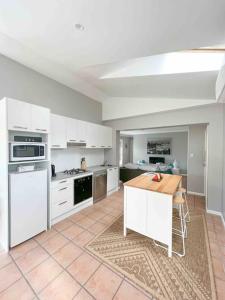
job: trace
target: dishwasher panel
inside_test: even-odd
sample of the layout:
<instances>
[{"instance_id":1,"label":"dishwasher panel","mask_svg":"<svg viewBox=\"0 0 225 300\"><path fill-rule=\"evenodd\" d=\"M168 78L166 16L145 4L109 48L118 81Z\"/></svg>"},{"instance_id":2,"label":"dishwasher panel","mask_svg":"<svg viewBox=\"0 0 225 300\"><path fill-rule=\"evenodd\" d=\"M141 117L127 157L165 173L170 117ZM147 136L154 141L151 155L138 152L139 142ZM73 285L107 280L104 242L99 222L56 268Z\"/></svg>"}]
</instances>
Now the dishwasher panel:
<instances>
[{"instance_id":1,"label":"dishwasher panel","mask_svg":"<svg viewBox=\"0 0 225 300\"><path fill-rule=\"evenodd\" d=\"M106 198L105 197L107 193L107 173L105 172L103 173L98 173L94 174L94 202L96 202L104 198Z\"/></svg>"}]
</instances>

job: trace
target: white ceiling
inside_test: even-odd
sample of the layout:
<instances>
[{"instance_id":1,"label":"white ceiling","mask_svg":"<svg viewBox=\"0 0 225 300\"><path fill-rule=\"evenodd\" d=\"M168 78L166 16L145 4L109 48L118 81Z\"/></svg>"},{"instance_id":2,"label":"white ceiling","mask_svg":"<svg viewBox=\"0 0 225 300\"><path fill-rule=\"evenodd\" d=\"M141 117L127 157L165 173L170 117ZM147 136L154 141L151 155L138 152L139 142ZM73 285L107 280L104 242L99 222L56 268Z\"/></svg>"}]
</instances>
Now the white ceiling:
<instances>
[{"instance_id":1,"label":"white ceiling","mask_svg":"<svg viewBox=\"0 0 225 300\"><path fill-rule=\"evenodd\" d=\"M225 43L225 20L224 16L225 6L225 0L217 0L216 5L214 1L208 0L171 1L157 0L67 0L41 0L37 1L25 0L0 0L0 53L9 57L27 66L99 101L113 101L113 97L173 97L215 99L213 86L218 71L199 72L187 74L178 74L154 76L143 76L139 78L105 79L99 79L103 72L107 74L122 67L128 60L157 54L202 47ZM75 29L75 23L81 23L84 27L83 32Z\"/></svg>"}]
</instances>

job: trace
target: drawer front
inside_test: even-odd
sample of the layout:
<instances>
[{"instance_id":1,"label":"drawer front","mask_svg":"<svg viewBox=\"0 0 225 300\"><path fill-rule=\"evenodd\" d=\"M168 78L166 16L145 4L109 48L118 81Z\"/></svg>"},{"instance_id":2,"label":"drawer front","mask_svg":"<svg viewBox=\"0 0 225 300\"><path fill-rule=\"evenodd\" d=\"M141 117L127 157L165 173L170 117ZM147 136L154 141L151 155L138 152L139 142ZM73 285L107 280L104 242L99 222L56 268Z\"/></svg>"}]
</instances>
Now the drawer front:
<instances>
[{"instance_id":1,"label":"drawer front","mask_svg":"<svg viewBox=\"0 0 225 300\"><path fill-rule=\"evenodd\" d=\"M52 219L57 217L67 212L73 208L72 201L70 200L62 200L61 202L57 203L52 203Z\"/></svg>"},{"instance_id":2,"label":"drawer front","mask_svg":"<svg viewBox=\"0 0 225 300\"><path fill-rule=\"evenodd\" d=\"M55 181L51 182L51 188L53 189L57 189L65 187L73 184L73 179L71 178L67 179L63 179L58 181Z\"/></svg>"},{"instance_id":3,"label":"drawer front","mask_svg":"<svg viewBox=\"0 0 225 300\"><path fill-rule=\"evenodd\" d=\"M72 185L63 185L55 189L52 189L52 193L51 197L52 199L52 203L59 203L63 201L70 200L68 201L73 201L73 190Z\"/></svg>"}]
</instances>

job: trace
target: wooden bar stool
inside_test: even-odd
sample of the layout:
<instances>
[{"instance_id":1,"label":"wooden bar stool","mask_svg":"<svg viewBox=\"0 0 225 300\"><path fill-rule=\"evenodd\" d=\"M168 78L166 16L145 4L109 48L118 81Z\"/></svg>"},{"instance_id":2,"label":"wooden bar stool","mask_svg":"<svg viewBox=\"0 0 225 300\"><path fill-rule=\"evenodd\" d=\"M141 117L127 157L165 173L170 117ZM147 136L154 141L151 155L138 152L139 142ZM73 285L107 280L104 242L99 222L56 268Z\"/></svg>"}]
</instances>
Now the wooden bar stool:
<instances>
[{"instance_id":1,"label":"wooden bar stool","mask_svg":"<svg viewBox=\"0 0 225 300\"><path fill-rule=\"evenodd\" d=\"M190 216L188 204L187 199L187 192L185 188L180 187L178 190L178 193L179 191L182 195L185 201L186 210L185 214L185 218L186 222L190 222Z\"/></svg>"},{"instance_id":2,"label":"wooden bar stool","mask_svg":"<svg viewBox=\"0 0 225 300\"><path fill-rule=\"evenodd\" d=\"M177 206L179 211L180 229L174 228L171 229L174 231L173 233L181 237L182 239L182 252L180 253L175 251L171 251L181 257L185 256L185 238L187 234L187 230L185 218L184 207L185 199L180 194L176 194L173 199L173 204ZM154 240L153 241L155 245L165 249L167 250L167 248L166 247L159 244Z\"/></svg>"}]
</instances>

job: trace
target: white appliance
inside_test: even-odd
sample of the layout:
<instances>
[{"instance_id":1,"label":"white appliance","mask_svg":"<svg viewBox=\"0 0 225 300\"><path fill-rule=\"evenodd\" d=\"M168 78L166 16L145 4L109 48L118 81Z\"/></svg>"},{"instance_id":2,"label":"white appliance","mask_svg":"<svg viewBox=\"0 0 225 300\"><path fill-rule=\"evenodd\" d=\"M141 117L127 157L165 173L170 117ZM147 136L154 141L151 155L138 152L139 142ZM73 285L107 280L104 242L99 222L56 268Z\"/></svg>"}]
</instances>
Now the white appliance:
<instances>
[{"instance_id":1,"label":"white appliance","mask_svg":"<svg viewBox=\"0 0 225 300\"><path fill-rule=\"evenodd\" d=\"M47 229L47 170L46 169L42 170L38 170L30 172L18 173L13 173L9 175L9 182L10 186L9 190L10 194L10 247L15 246L31 238L41 232Z\"/></svg>"},{"instance_id":2,"label":"white appliance","mask_svg":"<svg viewBox=\"0 0 225 300\"><path fill-rule=\"evenodd\" d=\"M45 144L43 143L21 142L23 143L15 142L13 142L9 144L10 146L9 152L10 154L10 158L9 158L11 162L16 161L21 161L36 160L40 160L45 159Z\"/></svg>"}]
</instances>

